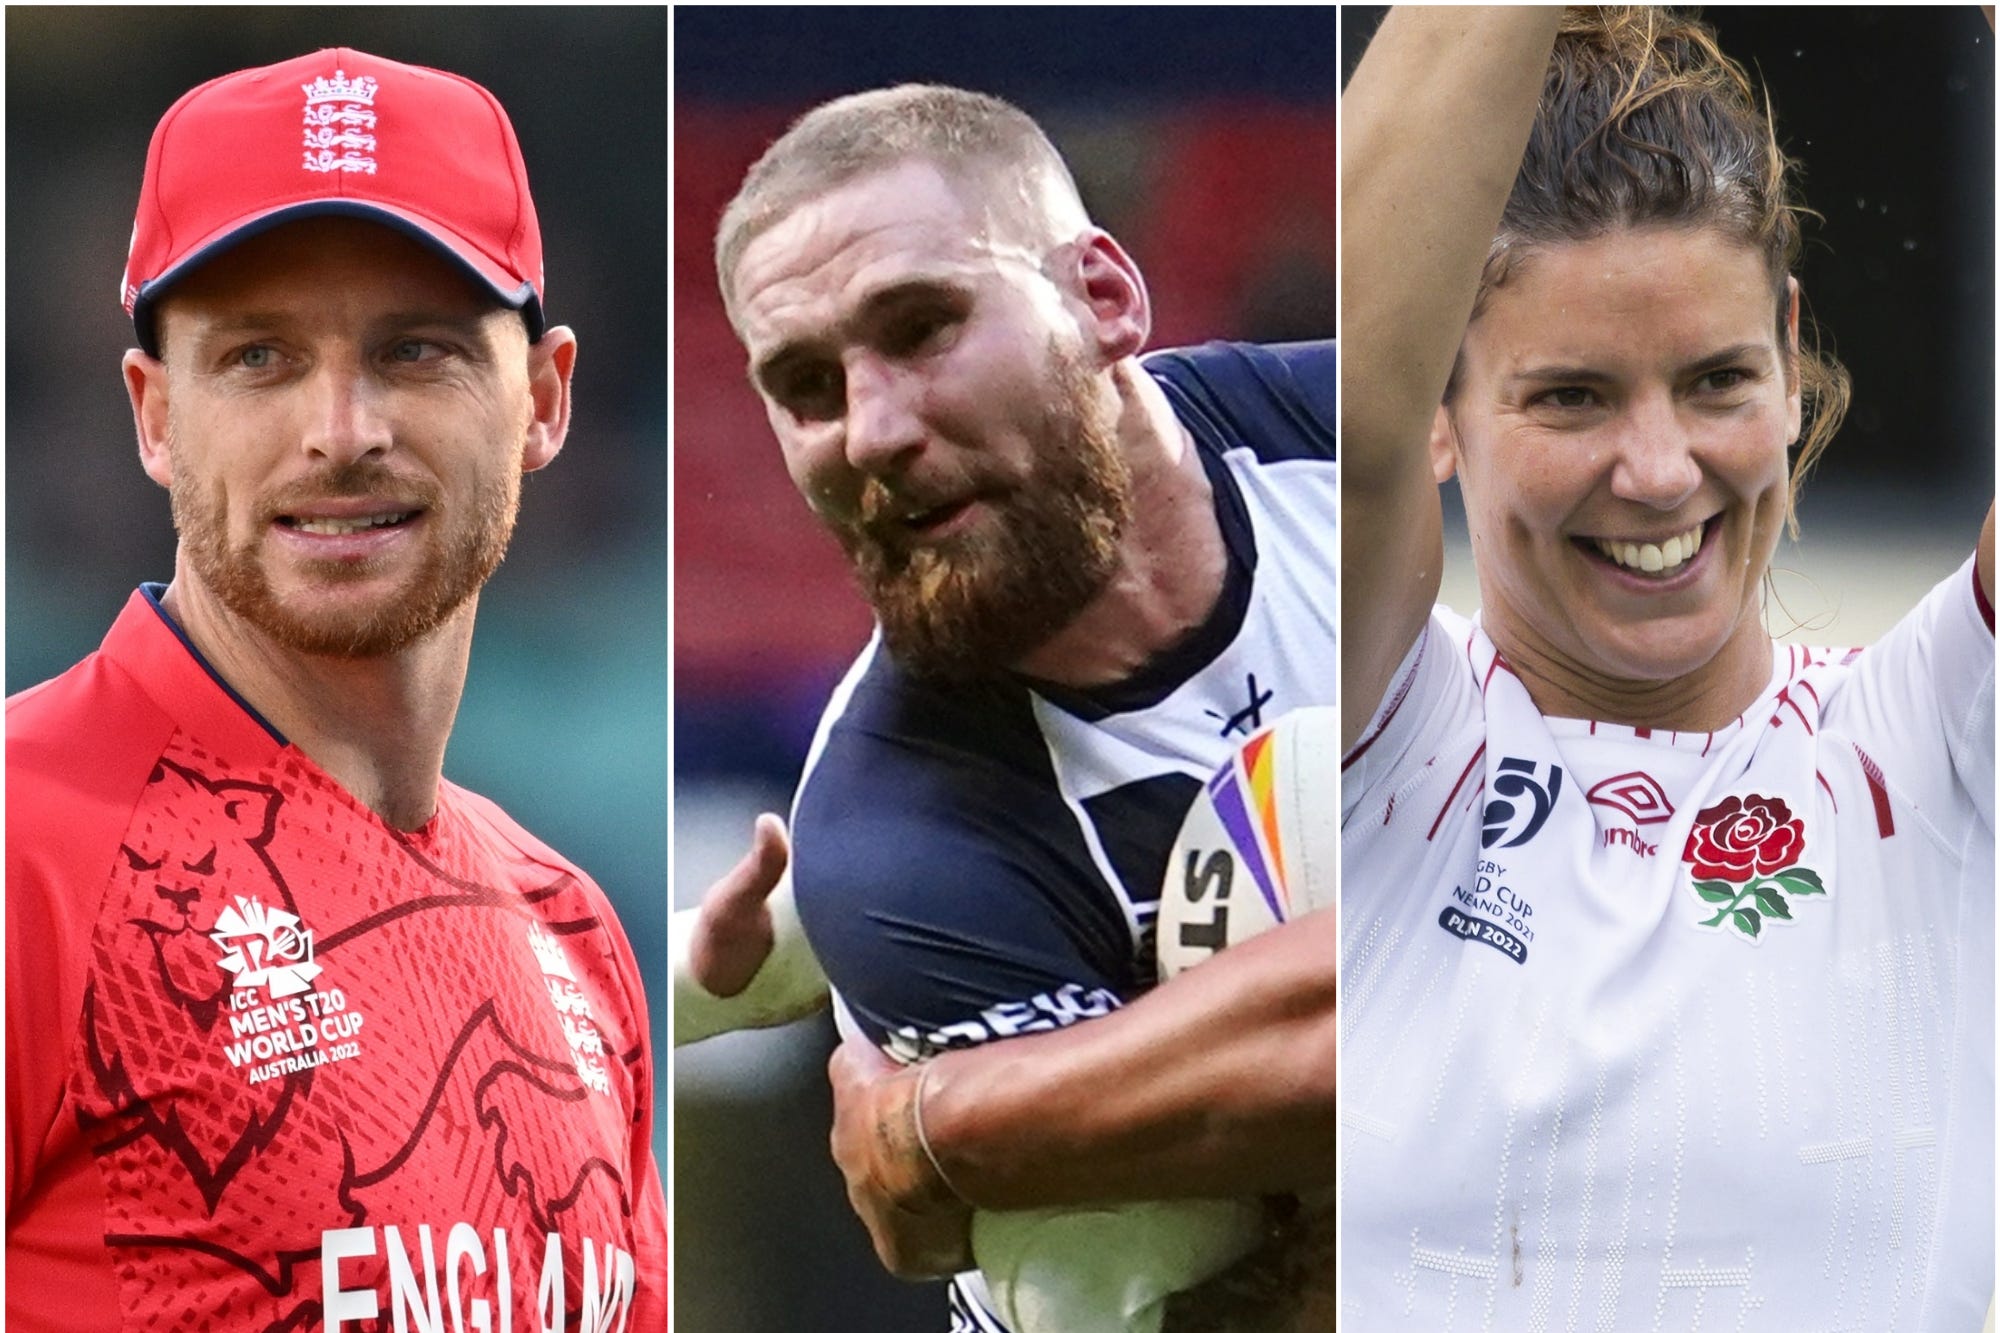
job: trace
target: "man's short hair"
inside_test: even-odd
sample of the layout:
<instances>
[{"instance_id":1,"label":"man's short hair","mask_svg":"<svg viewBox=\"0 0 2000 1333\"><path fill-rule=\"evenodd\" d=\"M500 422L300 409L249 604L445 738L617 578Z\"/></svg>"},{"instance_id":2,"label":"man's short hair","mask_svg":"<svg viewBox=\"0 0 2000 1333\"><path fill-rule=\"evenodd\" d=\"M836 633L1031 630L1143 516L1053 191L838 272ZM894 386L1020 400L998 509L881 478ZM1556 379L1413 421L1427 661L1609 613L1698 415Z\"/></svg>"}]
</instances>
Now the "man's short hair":
<instances>
[{"instance_id":1,"label":"man's short hair","mask_svg":"<svg viewBox=\"0 0 2000 1333\"><path fill-rule=\"evenodd\" d=\"M805 113L757 160L722 216L716 238L717 274L725 306L734 315L734 271L749 243L804 202L858 177L912 160L929 161L950 177L975 182L1018 217L1025 228L1040 231L1056 220L1088 225L1073 178L1054 146L1032 118L1010 103L989 95L941 85L906 84L843 96ZM1000 182L1012 183L1007 195L995 191ZM1051 216L1074 209L1070 220Z\"/></svg>"}]
</instances>

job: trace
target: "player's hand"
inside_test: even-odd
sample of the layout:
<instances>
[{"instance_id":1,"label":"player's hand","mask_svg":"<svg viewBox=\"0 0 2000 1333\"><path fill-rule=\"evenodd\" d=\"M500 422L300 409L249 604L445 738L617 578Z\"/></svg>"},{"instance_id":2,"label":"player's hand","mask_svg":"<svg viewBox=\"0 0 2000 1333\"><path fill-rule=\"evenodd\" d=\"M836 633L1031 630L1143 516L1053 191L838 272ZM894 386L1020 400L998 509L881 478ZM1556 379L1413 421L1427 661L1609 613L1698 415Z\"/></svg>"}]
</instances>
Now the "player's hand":
<instances>
[{"instance_id":1,"label":"player's hand","mask_svg":"<svg viewBox=\"0 0 2000 1333\"><path fill-rule=\"evenodd\" d=\"M700 906L688 954L689 968L694 980L712 995L725 998L737 995L747 986L773 950L774 938L773 918L767 902L781 880L789 862L789 842L782 820L769 812L756 817L752 847L746 856L709 888Z\"/></svg>"},{"instance_id":2,"label":"player's hand","mask_svg":"<svg viewBox=\"0 0 2000 1333\"><path fill-rule=\"evenodd\" d=\"M871 1045L850 1038L836 1050L829 1064L835 1113L831 1142L833 1156L846 1178L850 1203L868 1230L880 1260L893 1275L910 1279L944 1277L973 1267L970 1233L972 1210L937 1172L920 1140L917 1123L920 1068L898 1066Z\"/></svg>"},{"instance_id":3,"label":"player's hand","mask_svg":"<svg viewBox=\"0 0 2000 1333\"><path fill-rule=\"evenodd\" d=\"M673 986L671 1006L674 1045L687 1045L722 1033L791 1023L823 1009L830 999L830 988L805 936L790 887L788 842L782 822L772 814L757 817L750 853L708 889L700 906L676 912L669 923L669 939Z\"/></svg>"}]
</instances>

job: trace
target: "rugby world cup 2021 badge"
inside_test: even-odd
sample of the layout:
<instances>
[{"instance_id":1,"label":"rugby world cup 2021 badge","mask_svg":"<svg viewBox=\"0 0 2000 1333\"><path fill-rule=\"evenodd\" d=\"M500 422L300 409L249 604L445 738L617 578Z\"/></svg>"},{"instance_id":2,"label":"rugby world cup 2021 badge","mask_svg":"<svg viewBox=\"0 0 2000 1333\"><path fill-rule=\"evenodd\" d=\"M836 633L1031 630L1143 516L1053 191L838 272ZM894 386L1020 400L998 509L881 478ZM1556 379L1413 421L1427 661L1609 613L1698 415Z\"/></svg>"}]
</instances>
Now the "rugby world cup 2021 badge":
<instances>
[{"instance_id":1,"label":"rugby world cup 2021 badge","mask_svg":"<svg viewBox=\"0 0 2000 1333\"><path fill-rule=\"evenodd\" d=\"M1443 907L1436 924L1461 940L1486 944L1517 964L1525 965L1536 933L1531 921L1534 909L1506 864L1497 859L1500 852L1527 845L1541 834L1566 787L1566 775L1560 765L1507 756L1498 759L1490 780L1491 797L1481 811L1481 853L1470 882L1455 883L1451 890L1452 904Z\"/></svg>"},{"instance_id":2,"label":"rugby world cup 2021 badge","mask_svg":"<svg viewBox=\"0 0 2000 1333\"><path fill-rule=\"evenodd\" d=\"M339 988L315 986L324 969L316 962L313 932L292 912L268 906L254 895L238 895L221 911L207 935L221 952L216 965L231 976L225 1007L228 1029L223 1049L232 1066L245 1071L252 1084L358 1056L363 1018Z\"/></svg>"},{"instance_id":3,"label":"rugby world cup 2021 badge","mask_svg":"<svg viewBox=\"0 0 2000 1333\"><path fill-rule=\"evenodd\" d=\"M1753 943L1760 943L1764 926L1772 922L1794 923L1791 901L1829 893L1819 873L1799 863L1806 849L1804 823L1783 798L1750 794L1729 796L1699 812L1681 858L1690 865L1690 888L1713 914L1695 922L1700 927L1721 930Z\"/></svg>"},{"instance_id":4,"label":"rugby world cup 2021 badge","mask_svg":"<svg viewBox=\"0 0 2000 1333\"><path fill-rule=\"evenodd\" d=\"M1483 809L1481 847L1487 850L1515 848L1530 842L1542 830L1564 788L1564 772L1560 766L1506 756L1498 761L1491 784L1492 797Z\"/></svg>"}]
</instances>

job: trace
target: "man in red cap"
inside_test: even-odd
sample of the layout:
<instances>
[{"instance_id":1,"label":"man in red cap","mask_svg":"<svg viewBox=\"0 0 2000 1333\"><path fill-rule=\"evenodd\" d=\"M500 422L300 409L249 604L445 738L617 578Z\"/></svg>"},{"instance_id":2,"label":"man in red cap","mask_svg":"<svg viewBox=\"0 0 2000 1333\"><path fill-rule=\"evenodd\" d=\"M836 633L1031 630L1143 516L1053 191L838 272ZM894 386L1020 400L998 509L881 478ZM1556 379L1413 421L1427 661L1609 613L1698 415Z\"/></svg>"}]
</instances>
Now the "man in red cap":
<instances>
[{"instance_id":1,"label":"man in red cap","mask_svg":"<svg viewBox=\"0 0 2000 1333\"><path fill-rule=\"evenodd\" d=\"M444 749L464 683L479 590L507 548L524 473L551 462L568 432L575 335L544 321L540 233L513 129L490 93L457 76L339 48L210 81L179 99L153 135L122 294L140 344L123 360L143 468L170 493L179 542L173 581L137 590L95 655L7 704L7 1315L15 1329L663 1329L666 1319L664 1206L651 1146L655 1088L643 994L630 946L597 885L490 803L442 779Z\"/></svg>"}]
</instances>

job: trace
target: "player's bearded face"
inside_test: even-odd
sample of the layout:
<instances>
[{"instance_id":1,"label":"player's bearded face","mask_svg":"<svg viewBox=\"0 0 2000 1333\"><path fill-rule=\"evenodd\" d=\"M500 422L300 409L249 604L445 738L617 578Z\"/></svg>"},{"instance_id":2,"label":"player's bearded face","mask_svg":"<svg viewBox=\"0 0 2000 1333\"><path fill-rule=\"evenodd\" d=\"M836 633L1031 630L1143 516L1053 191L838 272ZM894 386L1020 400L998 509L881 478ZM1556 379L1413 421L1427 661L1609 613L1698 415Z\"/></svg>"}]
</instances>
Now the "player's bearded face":
<instances>
[{"instance_id":1,"label":"player's bearded face","mask_svg":"<svg viewBox=\"0 0 2000 1333\"><path fill-rule=\"evenodd\" d=\"M871 476L863 485L857 521L834 528L880 621L887 648L909 670L939 679L963 680L996 674L1057 633L1105 588L1115 571L1132 506L1130 477L1109 415L1079 354L1051 345L1044 412L1029 438L1027 466L1012 470L975 453L948 490L952 495L975 494L984 511L943 536L917 538L899 516L909 513L911 497L894 482Z\"/></svg>"},{"instance_id":2,"label":"player's bearded face","mask_svg":"<svg viewBox=\"0 0 2000 1333\"><path fill-rule=\"evenodd\" d=\"M224 479L205 474L183 442L184 426L170 417L169 448L177 480L171 491L172 512L183 550L195 573L228 609L284 647L299 652L357 658L395 653L436 630L485 583L504 556L519 507L520 473L504 466L476 478L466 493L447 499L436 480L396 470L368 457L332 467L255 497L249 530L232 535ZM386 494L424 511L424 549L416 560L399 553L397 578L383 561L317 561L304 571L308 587L295 587L298 578L274 578L264 536L279 518L331 500L380 498ZM342 596L386 577L391 581L363 596Z\"/></svg>"},{"instance_id":3,"label":"player's bearded face","mask_svg":"<svg viewBox=\"0 0 2000 1333\"><path fill-rule=\"evenodd\" d=\"M288 651L357 658L391 654L425 638L466 607L507 549L524 472L553 456L538 428L536 382L561 378L556 341L537 354L519 322L418 243L371 222L346 217L297 221L251 239L188 279L161 308L166 360L155 370L129 362L143 412L161 403L166 465L148 470L169 488L186 571L227 613Z\"/></svg>"}]
</instances>

